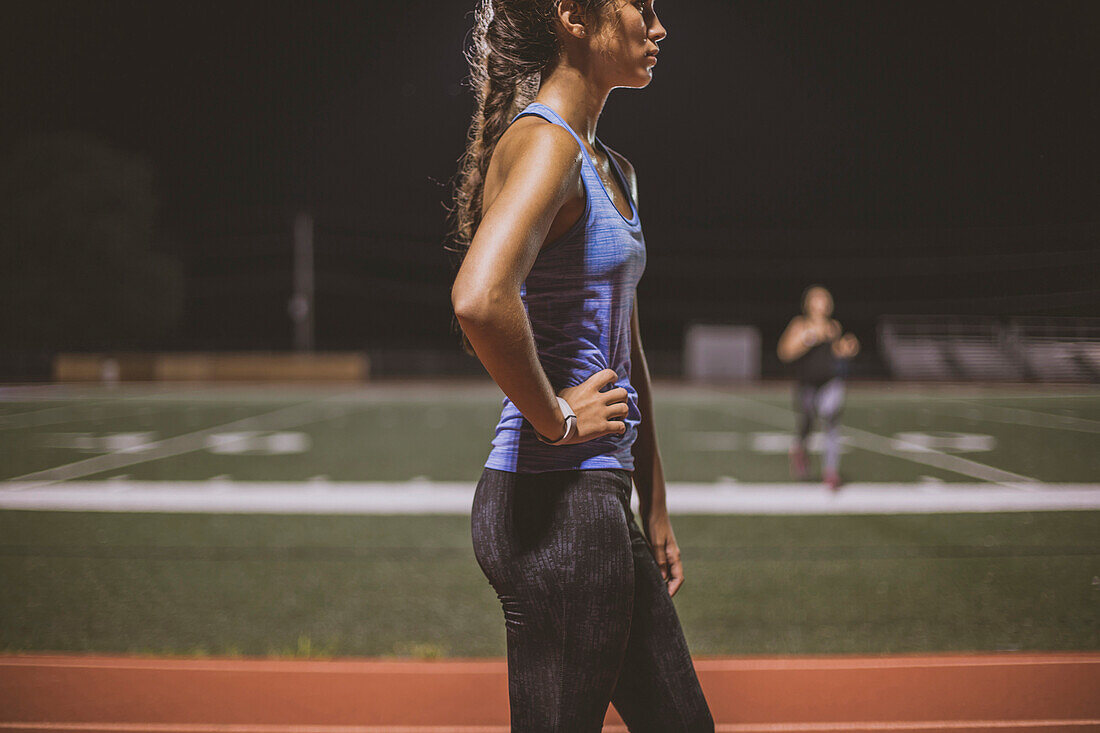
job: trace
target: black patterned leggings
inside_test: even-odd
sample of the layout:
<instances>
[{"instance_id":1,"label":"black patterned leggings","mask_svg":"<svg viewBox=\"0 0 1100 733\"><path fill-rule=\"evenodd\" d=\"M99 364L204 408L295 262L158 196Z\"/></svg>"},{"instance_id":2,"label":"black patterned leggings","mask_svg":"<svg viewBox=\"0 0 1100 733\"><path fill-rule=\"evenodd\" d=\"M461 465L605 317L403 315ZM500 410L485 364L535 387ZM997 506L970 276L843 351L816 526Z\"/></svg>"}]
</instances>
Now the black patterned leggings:
<instances>
[{"instance_id":1,"label":"black patterned leggings","mask_svg":"<svg viewBox=\"0 0 1100 733\"><path fill-rule=\"evenodd\" d=\"M692 664L676 611L648 544L630 510L632 474L624 469L573 470L526 474L484 468L472 505L472 538L477 561L500 599L505 618L512 731L599 732L610 701L633 733L714 732L714 724Z\"/></svg>"}]
</instances>

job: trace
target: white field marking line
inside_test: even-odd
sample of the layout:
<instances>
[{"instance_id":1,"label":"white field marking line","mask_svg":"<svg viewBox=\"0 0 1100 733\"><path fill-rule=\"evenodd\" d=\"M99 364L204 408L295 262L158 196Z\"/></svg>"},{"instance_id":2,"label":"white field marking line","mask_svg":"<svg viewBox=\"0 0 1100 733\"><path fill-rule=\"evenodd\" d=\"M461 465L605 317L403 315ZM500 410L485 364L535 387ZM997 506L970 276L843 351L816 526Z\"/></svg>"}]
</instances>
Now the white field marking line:
<instances>
[{"instance_id":1,"label":"white field marking line","mask_svg":"<svg viewBox=\"0 0 1100 733\"><path fill-rule=\"evenodd\" d=\"M334 389L297 383L272 384L192 383L165 382L157 389L134 383L79 393L64 393L65 385L55 385L59 394L38 396L17 394L10 389L0 388L0 401L24 401L59 399L102 401L113 393L115 399L138 399L154 401L209 402L223 402L228 399L235 402L318 401L334 398ZM348 402L379 403L461 403L478 402L498 408L505 394L491 381L443 381L400 383L368 382L350 387L346 384L341 385L340 397Z\"/></svg>"},{"instance_id":2,"label":"white field marking line","mask_svg":"<svg viewBox=\"0 0 1100 733\"><path fill-rule=\"evenodd\" d=\"M330 414L308 413L320 404L342 398L340 394L324 399L300 403L199 430L128 448L126 453L115 453L87 458L71 463L9 479L15 482L32 482L38 485L70 480L109 470L121 468L194 451L204 448L206 437L215 433L239 429L281 430L305 424L324 421L336 416ZM273 422L269 422L274 416L281 416ZM304 410L307 414L294 416Z\"/></svg>"},{"instance_id":3,"label":"white field marking line","mask_svg":"<svg viewBox=\"0 0 1100 733\"><path fill-rule=\"evenodd\" d=\"M133 399L170 398L174 395L185 396L190 394L199 387L198 383L162 382L145 384L139 383L125 383L113 386L91 384L81 387L71 384L49 384L32 387L20 386L0 386L0 402L18 402L23 403L65 400L77 402L86 401L98 402L123 401Z\"/></svg>"},{"instance_id":4,"label":"white field marking line","mask_svg":"<svg viewBox=\"0 0 1100 733\"><path fill-rule=\"evenodd\" d=\"M6 659L0 654L0 669L25 668L99 669L140 671L235 672L294 674L305 673L375 675L415 674L506 675L506 660L502 658L467 661L443 659L430 662L377 658L290 659L242 659L225 657L207 660L188 658L167 659L154 657L144 658L111 657L84 661L69 656L58 659L42 659L35 655Z\"/></svg>"},{"instance_id":5,"label":"white field marking line","mask_svg":"<svg viewBox=\"0 0 1100 733\"><path fill-rule=\"evenodd\" d=\"M1062 390L1054 383L1034 384L1019 391L983 388L980 383L959 383L949 386L933 383L897 382L895 387L885 383L866 384L849 380L850 396L855 401L878 401L888 400L901 402L937 399L1029 400L1027 401L1058 399L1100 399L1100 387L1087 392ZM792 379L783 391L788 393L795 383ZM757 393L764 394L759 389Z\"/></svg>"},{"instance_id":6,"label":"white field marking line","mask_svg":"<svg viewBox=\"0 0 1100 733\"><path fill-rule=\"evenodd\" d=\"M843 426L841 431L851 439L850 444L856 447L912 462L939 468L981 480L1022 489L1031 489L1032 485L1040 483L1037 479L992 467L975 461L914 444L910 444L853 427ZM759 420L787 430L791 430L791 420L795 415L794 411L726 392L725 397L747 405L761 416ZM914 449L913 453L897 450L894 445L902 445ZM725 407L730 411L734 410L730 407Z\"/></svg>"},{"instance_id":7,"label":"white field marking line","mask_svg":"<svg viewBox=\"0 0 1100 733\"><path fill-rule=\"evenodd\" d=\"M81 731L121 733L351 733L508 733L508 725L318 725L263 723L38 723L0 723L0 730L9 729L32 731L59 731L77 733Z\"/></svg>"},{"instance_id":8,"label":"white field marking line","mask_svg":"<svg viewBox=\"0 0 1100 733\"><path fill-rule=\"evenodd\" d=\"M19 412L0 416L0 430L62 424L70 422L84 422L98 418L85 418L77 417L47 421L36 418L30 422L19 418L57 411L69 411L91 407L104 407L108 409L128 403L138 403L135 407L137 411L148 409L151 414L164 410L157 402L178 402L184 404L194 402L211 402L224 403L224 395L215 400L207 399L193 400L191 394L185 391L171 391L176 388L162 388L154 392L129 390L124 393L111 394L110 392L78 397L54 396L34 397L36 401L59 400L65 399L83 404L75 405L63 405ZM105 415L101 418L115 419L133 414L129 404L124 406L121 414ZM22 402L26 400L16 399L6 400L0 395L0 401ZM112 391L119 388L105 388Z\"/></svg>"},{"instance_id":9,"label":"white field marking line","mask_svg":"<svg viewBox=\"0 0 1100 733\"><path fill-rule=\"evenodd\" d=\"M40 427L46 425L70 422L81 422L98 418L83 418L63 419L44 422L37 418L28 423L20 418L58 411L62 412L99 406L108 407L114 406L129 402L139 402L139 409L145 409L144 402L150 398L148 394L137 394L97 395L91 398L78 398L69 400L83 402L79 406L69 405L63 405L19 412L0 416L0 430L13 429L23 427ZM54 398L34 398L40 401L48 399L70 399L63 396ZM0 397L0 401L22 402L18 399L6 400ZM163 393L158 393L157 397L161 397ZM110 417L120 417L115 415Z\"/></svg>"},{"instance_id":10,"label":"white field marking line","mask_svg":"<svg viewBox=\"0 0 1100 733\"><path fill-rule=\"evenodd\" d=\"M75 723L34 721L30 722L0 722L0 729L67 731L74 733L81 731L124 733L136 732L155 733L507 733L511 728L506 725L477 725L469 726L439 725L367 725L252 724L184 723ZM1010 730L1043 727L1090 727L1100 724L1100 719L1075 719L1049 720L990 720L894 721L806 723L767 723L719 724L715 726L715 733L831 733L837 731L853 733L879 731L948 731L994 729ZM622 726L603 726L602 733L627 733L628 729Z\"/></svg>"},{"instance_id":11,"label":"white field marking line","mask_svg":"<svg viewBox=\"0 0 1100 733\"><path fill-rule=\"evenodd\" d=\"M70 410L74 408L72 405L58 406L28 410L0 415L0 429L6 429L18 427L25 427L28 425L24 419L24 425L17 425L18 418L25 418L29 416L39 416L45 413ZM33 425L44 424L39 422L37 417L34 422L29 424ZM103 401L104 404L110 404L109 402Z\"/></svg>"},{"instance_id":12,"label":"white field marking line","mask_svg":"<svg viewBox=\"0 0 1100 733\"><path fill-rule=\"evenodd\" d=\"M1100 398L1100 389L1093 393L1057 393L1039 394L1017 393L984 393L980 390L952 390L944 391L932 389L920 392L902 393L863 387L856 383L848 382L848 399L856 404L889 402L905 403L910 402L922 402L928 400L1005 400L1036 401L1056 399L1075 400L1088 400Z\"/></svg>"},{"instance_id":13,"label":"white field marking line","mask_svg":"<svg viewBox=\"0 0 1100 733\"><path fill-rule=\"evenodd\" d=\"M1026 409L983 404L970 400L947 400L938 397L936 401L948 401L973 407L983 411L998 411L1006 416L1001 418L979 417L983 420L1036 427L1076 431L1100 434L1100 421ZM1013 417L1009 415L1022 415L1025 421Z\"/></svg>"},{"instance_id":14,"label":"white field marking line","mask_svg":"<svg viewBox=\"0 0 1100 733\"><path fill-rule=\"evenodd\" d=\"M139 398L122 398L117 401L105 401L101 403L82 404L78 406L68 405L23 412L10 415L0 416L0 430L6 430L42 427L52 425L87 422L94 420L109 419L117 419L139 415L146 410L151 414L164 408L154 408L143 405L124 405L120 403L134 400ZM43 419L41 414L57 411L73 413L78 410L101 405L104 406L106 414L96 416L82 417L74 415L52 419ZM37 416L29 420L25 419L21 420L25 416ZM123 408L114 411L110 412L113 407Z\"/></svg>"},{"instance_id":15,"label":"white field marking line","mask_svg":"<svg viewBox=\"0 0 1100 733\"><path fill-rule=\"evenodd\" d=\"M885 721L863 722L825 723L719 724L715 728L716 733L831 733L835 731L854 733L885 731L948 731L998 729L1029 729L1037 727L1090 727L1100 723L1100 719L1076 719L1072 720L1046 720L928 721ZM604 733L627 733L627 728L604 728Z\"/></svg>"},{"instance_id":16,"label":"white field marking line","mask_svg":"<svg viewBox=\"0 0 1100 733\"><path fill-rule=\"evenodd\" d=\"M420 481L396 482L236 482L225 480L159 482L110 480L67 482L44 486L32 483L0 482L0 509L19 510L305 514L364 515L469 515L476 482L442 482ZM668 488L669 509L674 515L804 515L913 514L1010 511L1100 511L1100 484L1044 484L1031 492L989 483L849 484L836 493L814 484L671 483Z\"/></svg>"}]
</instances>

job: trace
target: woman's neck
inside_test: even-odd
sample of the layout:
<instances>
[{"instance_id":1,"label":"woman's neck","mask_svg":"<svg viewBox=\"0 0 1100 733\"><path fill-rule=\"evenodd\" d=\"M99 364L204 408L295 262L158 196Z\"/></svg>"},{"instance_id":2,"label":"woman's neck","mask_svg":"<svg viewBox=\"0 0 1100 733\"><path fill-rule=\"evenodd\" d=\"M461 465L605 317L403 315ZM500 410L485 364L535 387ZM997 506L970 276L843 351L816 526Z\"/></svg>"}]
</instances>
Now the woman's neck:
<instances>
[{"instance_id":1,"label":"woman's neck","mask_svg":"<svg viewBox=\"0 0 1100 733\"><path fill-rule=\"evenodd\" d=\"M543 79L535 101L549 106L562 117L577 134L582 136L590 145L594 144L597 124L610 90L602 88L587 77L576 67L562 63Z\"/></svg>"}]
</instances>

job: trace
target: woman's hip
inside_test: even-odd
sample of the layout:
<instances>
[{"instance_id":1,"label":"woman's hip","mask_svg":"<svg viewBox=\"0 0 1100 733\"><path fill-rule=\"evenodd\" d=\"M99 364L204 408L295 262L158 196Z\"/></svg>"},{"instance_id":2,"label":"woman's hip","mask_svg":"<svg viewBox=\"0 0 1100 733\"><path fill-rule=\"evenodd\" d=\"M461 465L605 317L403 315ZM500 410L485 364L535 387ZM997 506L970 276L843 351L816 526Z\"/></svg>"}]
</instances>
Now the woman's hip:
<instances>
[{"instance_id":1,"label":"woman's hip","mask_svg":"<svg viewBox=\"0 0 1100 733\"><path fill-rule=\"evenodd\" d=\"M629 533L631 472L621 469L572 470L537 473L518 473L485 468L476 488L471 509L471 535L478 562L491 581L505 579L518 573L528 578L534 570L553 573L563 581L582 571L586 563L597 560L594 554L606 557L630 552L631 538Z\"/></svg>"}]
</instances>

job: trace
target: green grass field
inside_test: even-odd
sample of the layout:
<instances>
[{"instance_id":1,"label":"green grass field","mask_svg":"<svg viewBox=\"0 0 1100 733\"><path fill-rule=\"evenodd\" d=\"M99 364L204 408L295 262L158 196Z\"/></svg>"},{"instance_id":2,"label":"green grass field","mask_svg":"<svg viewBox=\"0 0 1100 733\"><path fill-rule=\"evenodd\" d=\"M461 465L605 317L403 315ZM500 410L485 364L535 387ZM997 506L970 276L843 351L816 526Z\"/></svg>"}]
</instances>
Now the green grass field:
<instances>
[{"instance_id":1,"label":"green grass field","mask_svg":"<svg viewBox=\"0 0 1100 733\"><path fill-rule=\"evenodd\" d=\"M0 649L163 653L445 656L502 655L505 639L499 604L473 559L466 516L368 516L42 511L6 510L0 521ZM1100 511L826 516L708 515L675 517L674 526L684 550L688 581L675 601L694 654L889 652L960 650L1100 649ZM403 481L414 477L475 482L499 408L499 393L480 384L410 384L349 388L214 388L144 387L19 390L0 393L0 492L10 479L186 481ZM1100 389L866 388L852 390L845 417L849 442L842 469L849 482L995 482L1002 473L1041 483L1100 484ZM793 423L786 389L707 390L657 386L662 450L670 482L788 482L784 437ZM118 464L103 470L104 455Z\"/></svg>"},{"instance_id":2,"label":"green grass field","mask_svg":"<svg viewBox=\"0 0 1100 733\"><path fill-rule=\"evenodd\" d=\"M219 454L202 448L160 457L136 452L134 464L122 470L85 473L78 477L90 481L122 475L134 480L200 480L222 475L238 480L298 481L321 475L337 481L392 481L424 476L434 480L477 480L500 408L498 390L480 382L357 389L181 388L73 389L33 400L11 396L0 402L0 480L23 476L116 449L107 439L121 435L138 442L160 440L223 426L225 430L287 431L303 435L310 448L298 453L259 448L250 452ZM915 432L979 462L1041 482L1100 482L1100 390L896 389L877 387L851 390L844 425L859 432L843 462L848 480L912 482L926 476L945 481L974 481L978 477L926 465L912 448L891 451L875 444ZM794 426L788 389L702 390L658 385L655 405L663 457L670 480L707 482L726 477L748 482L787 481L786 447L774 445ZM976 453L964 443L951 444L961 434L991 437Z\"/></svg>"},{"instance_id":3,"label":"green grass field","mask_svg":"<svg viewBox=\"0 0 1100 733\"><path fill-rule=\"evenodd\" d=\"M196 653L296 653L302 637L310 644L303 651L358 655L503 655L503 623L496 597L479 571L470 548L467 518L450 516L367 517L41 512L0 512L0 584L0 647L14 649ZM815 517L693 516L676 519L688 580L675 600L695 654L878 652L1020 649L1100 649L1100 512L1041 513Z\"/></svg>"}]
</instances>

